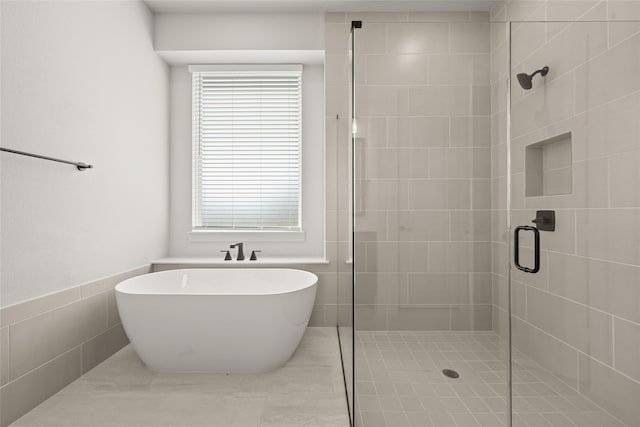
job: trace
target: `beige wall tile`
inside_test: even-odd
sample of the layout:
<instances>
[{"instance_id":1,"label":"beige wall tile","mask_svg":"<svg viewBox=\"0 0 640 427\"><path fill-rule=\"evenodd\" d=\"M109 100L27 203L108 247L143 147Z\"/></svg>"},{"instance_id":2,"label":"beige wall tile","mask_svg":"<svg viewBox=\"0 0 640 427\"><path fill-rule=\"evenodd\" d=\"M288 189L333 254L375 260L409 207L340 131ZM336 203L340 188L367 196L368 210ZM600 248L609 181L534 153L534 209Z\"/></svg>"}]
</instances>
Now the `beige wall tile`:
<instances>
[{"instance_id":1,"label":"beige wall tile","mask_svg":"<svg viewBox=\"0 0 640 427\"><path fill-rule=\"evenodd\" d=\"M491 122L489 117L451 117L451 147L469 147L482 148L489 147L491 143Z\"/></svg>"},{"instance_id":2,"label":"beige wall tile","mask_svg":"<svg viewBox=\"0 0 640 427\"><path fill-rule=\"evenodd\" d=\"M554 293L578 302L615 315L640 323L640 289L637 285L640 281L640 268L631 266L581 257L559 254L549 253L549 290Z\"/></svg>"},{"instance_id":3,"label":"beige wall tile","mask_svg":"<svg viewBox=\"0 0 640 427\"><path fill-rule=\"evenodd\" d=\"M79 287L72 288L10 306L0 309L0 327L10 326L9 325L57 308L75 301L79 300L81 296L81 292Z\"/></svg>"},{"instance_id":4,"label":"beige wall tile","mask_svg":"<svg viewBox=\"0 0 640 427\"><path fill-rule=\"evenodd\" d=\"M391 55L366 55L366 84L383 84L390 85L407 84L426 84L429 72L428 65L428 56L421 54L395 54Z\"/></svg>"},{"instance_id":5,"label":"beige wall tile","mask_svg":"<svg viewBox=\"0 0 640 427\"><path fill-rule=\"evenodd\" d=\"M449 49L449 24L443 23L406 23L396 24L394 23L387 26L387 48L389 53L447 53Z\"/></svg>"},{"instance_id":6,"label":"beige wall tile","mask_svg":"<svg viewBox=\"0 0 640 427\"><path fill-rule=\"evenodd\" d=\"M387 53L387 24L381 23L374 23L368 22L363 24L362 28L355 33L355 51L359 54L382 54Z\"/></svg>"},{"instance_id":7,"label":"beige wall tile","mask_svg":"<svg viewBox=\"0 0 640 427\"><path fill-rule=\"evenodd\" d=\"M490 71L489 57L485 54L478 54L466 53L453 55L449 54L439 54L429 55L428 68L428 83L436 85L465 85L469 84L478 85L487 85L491 82L489 77Z\"/></svg>"},{"instance_id":8,"label":"beige wall tile","mask_svg":"<svg viewBox=\"0 0 640 427\"><path fill-rule=\"evenodd\" d=\"M395 272L399 271L399 242L369 242L366 246L366 268L368 272Z\"/></svg>"},{"instance_id":9,"label":"beige wall tile","mask_svg":"<svg viewBox=\"0 0 640 427\"><path fill-rule=\"evenodd\" d=\"M516 316L523 320L527 320L527 290L528 286L516 281L511 281L511 312L513 316ZM506 310L507 309L506 305L501 305L502 308ZM507 298L505 295L505 301Z\"/></svg>"},{"instance_id":10,"label":"beige wall tile","mask_svg":"<svg viewBox=\"0 0 640 427\"><path fill-rule=\"evenodd\" d=\"M446 209L448 206L447 182L443 180L425 180L418 179L414 180L410 180L408 184L409 186L409 209L427 210L428 209Z\"/></svg>"},{"instance_id":11,"label":"beige wall tile","mask_svg":"<svg viewBox=\"0 0 640 427\"><path fill-rule=\"evenodd\" d=\"M428 271L428 242L404 242L400 244L399 251L399 270L405 272L424 272Z\"/></svg>"},{"instance_id":12,"label":"beige wall tile","mask_svg":"<svg viewBox=\"0 0 640 427\"><path fill-rule=\"evenodd\" d=\"M511 271L511 279L543 290L548 289L548 279L546 274L534 274L526 273L514 268ZM520 264L527 267L533 267L534 263L533 249L522 247L520 249L519 259ZM547 271L547 266L548 264L546 251L541 251L540 258L540 271L543 272ZM513 252L511 255L511 259L513 259Z\"/></svg>"},{"instance_id":13,"label":"beige wall tile","mask_svg":"<svg viewBox=\"0 0 640 427\"><path fill-rule=\"evenodd\" d=\"M506 6L509 0L497 0L491 8L490 13L490 19L492 22L497 21L506 21Z\"/></svg>"},{"instance_id":14,"label":"beige wall tile","mask_svg":"<svg viewBox=\"0 0 640 427\"><path fill-rule=\"evenodd\" d=\"M491 304L493 299L492 275L491 273L471 273L471 282L469 303L474 304Z\"/></svg>"},{"instance_id":15,"label":"beige wall tile","mask_svg":"<svg viewBox=\"0 0 640 427\"><path fill-rule=\"evenodd\" d=\"M409 87L391 86L356 86L356 91L358 99L358 116L395 116L405 114L409 111L410 91ZM346 115L346 109L343 115Z\"/></svg>"},{"instance_id":16,"label":"beige wall tile","mask_svg":"<svg viewBox=\"0 0 640 427\"><path fill-rule=\"evenodd\" d=\"M108 326L109 328L121 323L121 322L117 305L115 291L111 291L106 293L107 297L107 310Z\"/></svg>"},{"instance_id":17,"label":"beige wall tile","mask_svg":"<svg viewBox=\"0 0 640 427\"><path fill-rule=\"evenodd\" d=\"M640 425L640 405L638 405L638 396L640 396L640 384L629 379L597 361L583 354L579 354L579 391L628 425Z\"/></svg>"},{"instance_id":18,"label":"beige wall tile","mask_svg":"<svg viewBox=\"0 0 640 427\"><path fill-rule=\"evenodd\" d=\"M76 347L12 382L6 385L0 389L0 424L8 425L48 398L81 375L80 363L81 355L80 348Z\"/></svg>"},{"instance_id":19,"label":"beige wall tile","mask_svg":"<svg viewBox=\"0 0 640 427\"><path fill-rule=\"evenodd\" d=\"M357 275L356 280L355 292L356 304L363 305L373 305L396 304L406 302L406 298L404 298L407 274L393 273L362 273Z\"/></svg>"},{"instance_id":20,"label":"beige wall tile","mask_svg":"<svg viewBox=\"0 0 640 427\"><path fill-rule=\"evenodd\" d=\"M350 79L351 69L347 54L335 54L331 55L327 54L325 57L324 69L325 73L325 84L330 85L345 85Z\"/></svg>"},{"instance_id":21,"label":"beige wall tile","mask_svg":"<svg viewBox=\"0 0 640 427\"><path fill-rule=\"evenodd\" d=\"M313 307L308 326L324 326L325 321L324 320L324 305L315 304Z\"/></svg>"},{"instance_id":22,"label":"beige wall tile","mask_svg":"<svg viewBox=\"0 0 640 427\"><path fill-rule=\"evenodd\" d=\"M491 211L451 211L451 226L450 235L452 241L491 241Z\"/></svg>"},{"instance_id":23,"label":"beige wall tile","mask_svg":"<svg viewBox=\"0 0 640 427\"><path fill-rule=\"evenodd\" d=\"M578 19L599 3L601 3L601 0L582 0L564 1L546 0L546 19L550 21L573 21Z\"/></svg>"},{"instance_id":24,"label":"beige wall tile","mask_svg":"<svg viewBox=\"0 0 640 427\"><path fill-rule=\"evenodd\" d=\"M445 211L440 210L438 211L404 211L398 213L398 225L400 230L397 236L399 240L406 241L444 241L449 240L449 214Z\"/></svg>"},{"instance_id":25,"label":"beige wall tile","mask_svg":"<svg viewBox=\"0 0 640 427\"><path fill-rule=\"evenodd\" d=\"M491 272L491 244L488 242L429 242L429 272Z\"/></svg>"},{"instance_id":26,"label":"beige wall tile","mask_svg":"<svg viewBox=\"0 0 640 427\"><path fill-rule=\"evenodd\" d=\"M315 304L335 304L336 300L337 290L337 279L336 272L324 272L322 273L315 273L318 277L318 282L316 294Z\"/></svg>"},{"instance_id":27,"label":"beige wall tile","mask_svg":"<svg viewBox=\"0 0 640 427\"><path fill-rule=\"evenodd\" d=\"M447 200L446 207L448 209L469 209L471 206L471 188L469 180L457 180L451 179L446 181L446 196Z\"/></svg>"},{"instance_id":28,"label":"beige wall tile","mask_svg":"<svg viewBox=\"0 0 640 427\"><path fill-rule=\"evenodd\" d=\"M327 116L332 117L338 115L341 117L347 117L349 109L348 98L348 86L344 85L326 85L325 105L325 109Z\"/></svg>"},{"instance_id":29,"label":"beige wall tile","mask_svg":"<svg viewBox=\"0 0 640 427\"><path fill-rule=\"evenodd\" d=\"M561 169L549 170L543 171L542 182L542 194L551 196L558 195L570 194L572 190L572 168L571 166Z\"/></svg>"},{"instance_id":30,"label":"beige wall tile","mask_svg":"<svg viewBox=\"0 0 640 427\"><path fill-rule=\"evenodd\" d=\"M491 181L488 179L475 179L471 181L471 189L472 201L471 208L476 210L491 209Z\"/></svg>"},{"instance_id":31,"label":"beige wall tile","mask_svg":"<svg viewBox=\"0 0 640 427\"><path fill-rule=\"evenodd\" d=\"M80 286L81 296L82 298L86 298L112 289L120 282L142 274L146 274L151 272L151 265L146 265L115 275L94 281Z\"/></svg>"},{"instance_id":32,"label":"beige wall tile","mask_svg":"<svg viewBox=\"0 0 640 427\"><path fill-rule=\"evenodd\" d=\"M581 305L528 286L527 293L527 321L535 326L606 364L613 365L613 349L611 345L613 337L612 317L599 311L593 310Z\"/></svg>"},{"instance_id":33,"label":"beige wall tile","mask_svg":"<svg viewBox=\"0 0 640 427\"><path fill-rule=\"evenodd\" d=\"M388 312L388 326L389 330L450 330L450 310L449 306L424 306L406 305L402 306L389 307Z\"/></svg>"},{"instance_id":34,"label":"beige wall tile","mask_svg":"<svg viewBox=\"0 0 640 427\"><path fill-rule=\"evenodd\" d=\"M615 369L640 382L640 347L640 324L636 323L632 323L615 317L614 329L615 333L614 337Z\"/></svg>"},{"instance_id":35,"label":"beige wall tile","mask_svg":"<svg viewBox=\"0 0 640 427\"><path fill-rule=\"evenodd\" d=\"M451 329L454 330L473 331L484 330L492 330L492 307L489 305L471 305L455 306L455 305L451 307Z\"/></svg>"},{"instance_id":36,"label":"beige wall tile","mask_svg":"<svg viewBox=\"0 0 640 427\"><path fill-rule=\"evenodd\" d=\"M107 313L106 292L92 297L81 300L63 307L12 325L10 327L10 378L13 380L53 358L77 346L88 339L101 333L107 328Z\"/></svg>"},{"instance_id":37,"label":"beige wall tile","mask_svg":"<svg viewBox=\"0 0 640 427\"><path fill-rule=\"evenodd\" d=\"M553 232L540 231L540 243L542 249L556 252L562 252L571 254L575 253L575 214L573 210L563 210L555 209L556 228ZM512 210L512 222L514 226L531 224L531 221L536 217L536 210ZM531 233L521 232L521 247L533 247L533 242Z\"/></svg>"},{"instance_id":38,"label":"beige wall tile","mask_svg":"<svg viewBox=\"0 0 640 427\"><path fill-rule=\"evenodd\" d=\"M476 19L482 19L483 16L476 17L474 12L412 12L408 14L408 18L410 22L466 22L471 20L472 13Z\"/></svg>"},{"instance_id":39,"label":"beige wall tile","mask_svg":"<svg viewBox=\"0 0 640 427\"><path fill-rule=\"evenodd\" d=\"M399 187L402 183L396 180L376 180L363 183L366 188L366 192L367 196L365 203L365 208L373 210L391 210L401 208L401 191ZM356 188L360 188L362 191L362 187L357 186Z\"/></svg>"},{"instance_id":40,"label":"beige wall tile","mask_svg":"<svg viewBox=\"0 0 640 427\"><path fill-rule=\"evenodd\" d=\"M412 304L466 304L470 302L470 276L466 273L448 274L450 273L410 273L408 276L408 301Z\"/></svg>"},{"instance_id":41,"label":"beige wall tile","mask_svg":"<svg viewBox=\"0 0 640 427\"><path fill-rule=\"evenodd\" d=\"M82 354L82 374L86 373L128 344L130 343L121 324L114 327L82 344L81 348Z\"/></svg>"},{"instance_id":42,"label":"beige wall tile","mask_svg":"<svg viewBox=\"0 0 640 427\"><path fill-rule=\"evenodd\" d=\"M611 157L609 160L610 181L609 185L610 193L610 207L640 207L640 168L637 167L640 165L640 149L620 155Z\"/></svg>"},{"instance_id":43,"label":"beige wall tile","mask_svg":"<svg viewBox=\"0 0 640 427\"><path fill-rule=\"evenodd\" d=\"M452 23L450 26L450 49L452 53L490 53L490 36L489 31L490 27L488 23Z\"/></svg>"},{"instance_id":44,"label":"beige wall tile","mask_svg":"<svg viewBox=\"0 0 640 427\"><path fill-rule=\"evenodd\" d=\"M533 87L524 98L514 103L512 108L512 135L517 137L544 127L551 123L567 119L574 114L574 79L573 74L567 74L545 84L541 78L535 82ZM524 91L518 86L514 86L513 92ZM511 79L516 80L515 74Z\"/></svg>"},{"instance_id":45,"label":"beige wall tile","mask_svg":"<svg viewBox=\"0 0 640 427\"><path fill-rule=\"evenodd\" d=\"M469 14L469 20L472 22L489 22L489 18L490 16L489 12L485 11L470 11Z\"/></svg>"},{"instance_id":46,"label":"beige wall tile","mask_svg":"<svg viewBox=\"0 0 640 427\"><path fill-rule=\"evenodd\" d=\"M613 20L619 20L623 21L630 20L640 20L640 5L637 1L633 0L608 0L608 19Z\"/></svg>"},{"instance_id":47,"label":"beige wall tile","mask_svg":"<svg viewBox=\"0 0 640 427\"><path fill-rule=\"evenodd\" d=\"M516 1L508 1L506 5L506 19L513 21L536 20L541 20L544 18L545 2L540 0L520 0Z\"/></svg>"},{"instance_id":48,"label":"beige wall tile","mask_svg":"<svg viewBox=\"0 0 640 427\"><path fill-rule=\"evenodd\" d=\"M640 22L608 22L609 34L609 47L613 46L630 37L639 33L640 31Z\"/></svg>"},{"instance_id":49,"label":"beige wall tile","mask_svg":"<svg viewBox=\"0 0 640 427\"><path fill-rule=\"evenodd\" d=\"M366 159L366 174L368 178L375 179L397 179L399 176L399 154L397 149L387 148L380 148L378 149L368 149Z\"/></svg>"},{"instance_id":50,"label":"beige wall tile","mask_svg":"<svg viewBox=\"0 0 640 427\"><path fill-rule=\"evenodd\" d=\"M0 328L0 386L2 386L8 382L9 378L9 342L8 327L3 327L5 328Z\"/></svg>"},{"instance_id":51,"label":"beige wall tile","mask_svg":"<svg viewBox=\"0 0 640 427\"><path fill-rule=\"evenodd\" d=\"M325 23L325 54L347 54L349 49L349 43L350 23Z\"/></svg>"},{"instance_id":52,"label":"beige wall tile","mask_svg":"<svg viewBox=\"0 0 640 427\"><path fill-rule=\"evenodd\" d=\"M421 86L412 88L409 94L409 99L408 112L412 115L436 116L447 115L453 116L458 115L468 115L472 113L471 96L469 89L464 86ZM481 97L486 95L486 91L484 86L476 86L473 88L479 88L477 95ZM488 96L487 100L491 100ZM484 114L480 112L477 114Z\"/></svg>"},{"instance_id":53,"label":"beige wall tile","mask_svg":"<svg viewBox=\"0 0 640 427\"><path fill-rule=\"evenodd\" d=\"M513 346L541 365L552 373L558 376L566 382L570 387L577 388L578 383L577 372L578 368L577 364L578 356L578 352L561 341L547 334L517 318L512 318L512 328Z\"/></svg>"},{"instance_id":54,"label":"beige wall tile","mask_svg":"<svg viewBox=\"0 0 640 427\"><path fill-rule=\"evenodd\" d=\"M373 22L403 22L407 20L407 13L403 12L347 12L346 15L348 21L356 20L360 20L364 21L362 26L369 25Z\"/></svg>"},{"instance_id":55,"label":"beige wall tile","mask_svg":"<svg viewBox=\"0 0 640 427\"><path fill-rule=\"evenodd\" d=\"M387 305L356 305L354 314L355 318L355 326L356 330L388 330L387 317Z\"/></svg>"},{"instance_id":56,"label":"beige wall tile","mask_svg":"<svg viewBox=\"0 0 640 427\"><path fill-rule=\"evenodd\" d=\"M471 102L471 114L477 116L481 115L488 116L491 114L491 86L487 85L476 85L472 87Z\"/></svg>"},{"instance_id":57,"label":"beige wall tile","mask_svg":"<svg viewBox=\"0 0 640 427\"><path fill-rule=\"evenodd\" d=\"M604 209L576 210L576 219L577 229L583 231L577 235L577 254L583 256L635 265L640 265L640 221L636 210L625 209L608 210Z\"/></svg>"},{"instance_id":58,"label":"beige wall tile","mask_svg":"<svg viewBox=\"0 0 640 427\"><path fill-rule=\"evenodd\" d=\"M529 74L545 65L550 67L550 72L545 78L547 83L571 71L576 67L583 64L588 60L597 56L607 49L607 24L602 22L584 22L579 24L559 23L558 26L561 31L553 36L542 48L531 55L524 61L524 66ZM537 23L528 23L529 26L542 26Z\"/></svg>"},{"instance_id":59,"label":"beige wall tile","mask_svg":"<svg viewBox=\"0 0 640 427\"><path fill-rule=\"evenodd\" d=\"M494 241L492 244L492 273L499 274L505 277L509 274L509 262L512 258L509 256L506 242Z\"/></svg>"},{"instance_id":60,"label":"beige wall tile","mask_svg":"<svg viewBox=\"0 0 640 427\"><path fill-rule=\"evenodd\" d=\"M492 302L495 308L507 309L509 289L509 283L506 277L496 274L491 274L492 288ZM518 316L524 318L524 317L518 314Z\"/></svg>"},{"instance_id":61,"label":"beige wall tile","mask_svg":"<svg viewBox=\"0 0 640 427\"><path fill-rule=\"evenodd\" d=\"M512 39L511 58L511 63L514 65L520 65L531 53L536 51L544 45L546 39L545 34L545 26L538 24L516 24L512 26L511 41Z\"/></svg>"},{"instance_id":62,"label":"beige wall tile","mask_svg":"<svg viewBox=\"0 0 640 427\"><path fill-rule=\"evenodd\" d=\"M617 154L640 148L640 127L636 118L640 116L640 94L632 94L593 109L574 117L567 127L573 131L573 151L575 160L589 159L604 156L610 154ZM602 141L608 141L604 145Z\"/></svg>"},{"instance_id":63,"label":"beige wall tile","mask_svg":"<svg viewBox=\"0 0 640 427\"><path fill-rule=\"evenodd\" d=\"M353 324L353 307L349 304L339 304L337 308L337 324L340 326L351 327Z\"/></svg>"},{"instance_id":64,"label":"beige wall tile","mask_svg":"<svg viewBox=\"0 0 640 427\"><path fill-rule=\"evenodd\" d=\"M449 147L449 117L410 117L406 119L408 121L409 135L408 142L410 147ZM399 140L399 146L405 146L407 140L406 138L402 141Z\"/></svg>"},{"instance_id":65,"label":"beige wall tile","mask_svg":"<svg viewBox=\"0 0 640 427\"><path fill-rule=\"evenodd\" d=\"M343 12L328 12L326 13L325 14L325 23L345 23L346 21L346 14Z\"/></svg>"},{"instance_id":66,"label":"beige wall tile","mask_svg":"<svg viewBox=\"0 0 640 427\"><path fill-rule=\"evenodd\" d=\"M575 70L576 99L576 112L581 112L619 98L640 89L640 81L636 78L640 70L640 51L638 47L640 43L640 35L637 35L613 47L605 53L594 58Z\"/></svg>"}]
</instances>

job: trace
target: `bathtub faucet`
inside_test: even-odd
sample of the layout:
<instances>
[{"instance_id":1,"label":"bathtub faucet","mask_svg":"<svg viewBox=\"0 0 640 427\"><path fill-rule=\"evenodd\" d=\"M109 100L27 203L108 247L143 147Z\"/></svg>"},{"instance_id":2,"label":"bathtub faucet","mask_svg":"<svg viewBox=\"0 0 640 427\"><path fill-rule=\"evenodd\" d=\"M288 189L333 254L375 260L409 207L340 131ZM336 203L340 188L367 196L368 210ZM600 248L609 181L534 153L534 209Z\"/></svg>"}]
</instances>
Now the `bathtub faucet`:
<instances>
[{"instance_id":1,"label":"bathtub faucet","mask_svg":"<svg viewBox=\"0 0 640 427\"><path fill-rule=\"evenodd\" d=\"M245 258L243 250L243 243L237 243L229 246L233 249L233 248L238 247L237 257L237 261L241 261L245 260Z\"/></svg>"}]
</instances>

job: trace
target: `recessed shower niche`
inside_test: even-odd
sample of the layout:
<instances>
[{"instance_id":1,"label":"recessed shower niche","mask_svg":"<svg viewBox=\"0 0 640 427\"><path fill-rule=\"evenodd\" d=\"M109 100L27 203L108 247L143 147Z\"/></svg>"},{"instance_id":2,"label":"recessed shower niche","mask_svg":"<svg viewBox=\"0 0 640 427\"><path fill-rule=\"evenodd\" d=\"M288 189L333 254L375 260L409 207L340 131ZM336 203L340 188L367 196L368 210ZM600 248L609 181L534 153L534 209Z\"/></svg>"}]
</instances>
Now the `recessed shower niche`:
<instances>
[{"instance_id":1,"label":"recessed shower niche","mask_svg":"<svg viewBox=\"0 0 640 427\"><path fill-rule=\"evenodd\" d=\"M570 131L527 146L525 154L525 193L527 197L562 195L572 193L572 135Z\"/></svg>"}]
</instances>

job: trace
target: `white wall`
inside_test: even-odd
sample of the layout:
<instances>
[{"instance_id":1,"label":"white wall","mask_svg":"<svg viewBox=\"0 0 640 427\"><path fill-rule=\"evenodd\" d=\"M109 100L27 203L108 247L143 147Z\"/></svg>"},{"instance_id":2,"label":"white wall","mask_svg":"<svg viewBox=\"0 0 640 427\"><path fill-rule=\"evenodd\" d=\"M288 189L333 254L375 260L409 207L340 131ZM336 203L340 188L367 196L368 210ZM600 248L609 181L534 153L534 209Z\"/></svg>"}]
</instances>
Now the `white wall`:
<instances>
[{"instance_id":1,"label":"white wall","mask_svg":"<svg viewBox=\"0 0 640 427\"><path fill-rule=\"evenodd\" d=\"M248 13L238 14L229 13L225 14L161 14L156 16L154 45L157 50L310 50L324 49L324 15L320 13L290 13L270 14Z\"/></svg>"},{"instance_id":2,"label":"white wall","mask_svg":"<svg viewBox=\"0 0 640 427\"><path fill-rule=\"evenodd\" d=\"M1 304L5 306L139 266L168 253L168 66L158 58L152 47L153 16L141 2L23 2L3 1L1 5L2 91L1 146L94 164L95 169L80 172L70 166L3 153L1 157L2 183L1 241L2 251Z\"/></svg>"},{"instance_id":3,"label":"white wall","mask_svg":"<svg viewBox=\"0 0 640 427\"><path fill-rule=\"evenodd\" d=\"M219 251L238 241L245 241L248 255L252 249L261 249L263 257L321 257L325 256L324 115L324 66L314 62L304 64L302 92L303 97L302 118L303 159L302 170L303 192L302 223L305 234L304 241L286 242L279 239L271 241L253 240L255 233L235 237L230 240L190 241L188 234L192 231L191 172L191 75L185 65L175 65L171 71L171 126L170 255L178 257L187 256L221 258ZM259 55L255 52L290 52L287 58L302 63L300 52L320 51L324 43L323 14L227 14L223 15L160 15L156 17L155 48L168 58L174 58L178 52L188 52L192 63L211 63L212 53L219 62L228 63L240 58L243 63L264 62L271 54Z\"/></svg>"}]
</instances>

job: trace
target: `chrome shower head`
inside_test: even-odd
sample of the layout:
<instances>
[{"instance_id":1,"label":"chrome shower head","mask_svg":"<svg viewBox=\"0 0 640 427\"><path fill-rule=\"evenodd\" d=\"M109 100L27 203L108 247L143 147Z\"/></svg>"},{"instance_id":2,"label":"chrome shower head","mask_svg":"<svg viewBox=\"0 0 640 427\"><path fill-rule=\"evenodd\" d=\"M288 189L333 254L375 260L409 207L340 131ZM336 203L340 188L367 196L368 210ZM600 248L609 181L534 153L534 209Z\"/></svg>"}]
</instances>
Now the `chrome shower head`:
<instances>
[{"instance_id":1,"label":"chrome shower head","mask_svg":"<svg viewBox=\"0 0 640 427\"><path fill-rule=\"evenodd\" d=\"M532 80L535 75L539 73L542 76L546 76L550 68L546 66L541 69L537 70L533 73L529 75L530 74L523 73L517 74L517 78L520 84L523 89L528 90L532 88Z\"/></svg>"}]
</instances>

